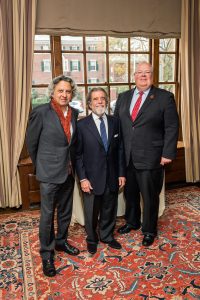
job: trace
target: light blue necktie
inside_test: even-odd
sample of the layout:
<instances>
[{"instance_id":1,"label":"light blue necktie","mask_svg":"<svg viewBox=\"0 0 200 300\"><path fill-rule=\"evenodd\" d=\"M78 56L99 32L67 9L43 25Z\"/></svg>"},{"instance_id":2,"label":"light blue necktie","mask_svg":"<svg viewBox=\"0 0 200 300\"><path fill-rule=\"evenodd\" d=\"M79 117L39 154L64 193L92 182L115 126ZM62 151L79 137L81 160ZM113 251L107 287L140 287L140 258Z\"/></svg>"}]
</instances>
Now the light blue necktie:
<instances>
[{"instance_id":1,"label":"light blue necktie","mask_svg":"<svg viewBox=\"0 0 200 300\"><path fill-rule=\"evenodd\" d=\"M106 152L107 152L108 146L108 142L107 138L106 129L104 121L102 117L99 118L101 122L100 125L100 131L103 144Z\"/></svg>"}]
</instances>

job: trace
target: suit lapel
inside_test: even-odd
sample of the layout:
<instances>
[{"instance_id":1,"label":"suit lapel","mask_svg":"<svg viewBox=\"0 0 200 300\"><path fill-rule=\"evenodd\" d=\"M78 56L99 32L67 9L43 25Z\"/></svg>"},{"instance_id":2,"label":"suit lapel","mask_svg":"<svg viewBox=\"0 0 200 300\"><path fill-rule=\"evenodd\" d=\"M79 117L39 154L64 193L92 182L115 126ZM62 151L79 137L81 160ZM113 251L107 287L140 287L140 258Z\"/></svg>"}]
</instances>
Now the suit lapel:
<instances>
[{"instance_id":1,"label":"suit lapel","mask_svg":"<svg viewBox=\"0 0 200 300\"><path fill-rule=\"evenodd\" d=\"M133 96L135 89L135 88L131 90L128 99L127 97L126 106L126 114L129 118L129 119L132 123L132 120L130 112L130 107Z\"/></svg>"},{"instance_id":2,"label":"suit lapel","mask_svg":"<svg viewBox=\"0 0 200 300\"><path fill-rule=\"evenodd\" d=\"M57 114L51 106L51 111L52 121L54 125L55 123L56 128L63 134L65 134L59 118Z\"/></svg>"},{"instance_id":3,"label":"suit lapel","mask_svg":"<svg viewBox=\"0 0 200 300\"><path fill-rule=\"evenodd\" d=\"M87 117L88 119L87 126L88 130L92 133L102 146L104 147L103 144L102 140L96 125L92 116L92 114L91 114Z\"/></svg>"},{"instance_id":4,"label":"suit lapel","mask_svg":"<svg viewBox=\"0 0 200 300\"><path fill-rule=\"evenodd\" d=\"M63 128L59 118L57 114L51 106L49 103L51 111L53 125L54 123L56 127L66 140L68 145L68 141Z\"/></svg>"},{"instance_id":5,"label":"suit lapel","mask_svg":"<svg viewBox=\"0 0 200 300\"><path fill-rule=\"evenodd\" d=\"M108 115L107 114L108 129L108 147L109 147L111 140L111 139L113 135L114 126L113 125L113 119Z\"/></svg>"},{"instance_id":6,"label":"suit lapel","mask_svg":"<svg viewBox=\"0 0 200 300\"><path fill-rule=\"evenodd\" d=\"M88 117L88 121L87 126L89 130L95 137L102 146L104 149L104 146L100 135L96 125L92 116L92 114L91 113ZM109 147L113 134L114 127L113 124L113 119L108 115L106 115L107 119L108 127L108 147Z\"/></svg>"},{"instance_id":7,"label":"suit lapel","mask_svg":"<svg viewBox=\"0 0 200 300\"><path fill-rule=\"evenodd\" d=\"M70 142L70 144L75 134L76 128L76 119L74 110L72 109L71 121L72 127L72 134Z\"/></svg>"}]
</instances>

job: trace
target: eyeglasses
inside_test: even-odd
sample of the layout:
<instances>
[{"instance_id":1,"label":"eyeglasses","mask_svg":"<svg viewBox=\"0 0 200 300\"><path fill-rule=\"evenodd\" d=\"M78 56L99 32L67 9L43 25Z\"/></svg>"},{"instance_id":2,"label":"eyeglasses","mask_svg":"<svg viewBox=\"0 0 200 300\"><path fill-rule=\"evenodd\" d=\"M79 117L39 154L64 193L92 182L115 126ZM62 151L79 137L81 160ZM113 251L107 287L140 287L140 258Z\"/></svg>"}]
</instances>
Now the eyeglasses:
<instances>
[{"instance_id":1,"label":"eyeglasses","mask_svg":"<svg viewBox=\"0 0 200 300\"><path fill-rule=\"evenodd\" d=\"M138 76L145 75L149 75L153 73L150 71L136 71L135 74L137 74Z\"/></svg>"}]
</instances>

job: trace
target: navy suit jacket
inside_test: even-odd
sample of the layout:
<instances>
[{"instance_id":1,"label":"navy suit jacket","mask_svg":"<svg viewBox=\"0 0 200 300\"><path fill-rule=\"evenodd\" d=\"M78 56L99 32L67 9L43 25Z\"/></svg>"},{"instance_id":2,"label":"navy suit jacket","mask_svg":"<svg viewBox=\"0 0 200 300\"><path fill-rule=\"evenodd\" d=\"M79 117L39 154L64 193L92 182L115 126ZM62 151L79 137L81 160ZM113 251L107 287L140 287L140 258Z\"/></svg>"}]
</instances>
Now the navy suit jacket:
<instances>
[{"instance_id":1,"label":"navy suit jacket","mask_svg":"<svg viewBox=\"0 0 200 300\"><path fill-rule=\"evenodd\" d=\"M103 145L102 140L92 116L92 113L90 115L78 121L77 126L77 136L76 159L76 170L79 180L86 179L90 181L93 188L93 192L96 196L104 193L105 189L107 183L111 191L116 192L118 191L119 187L118 177L125 176L125 171L124 152L123 143L120 131L120 124L119 119L113 116L107 115L108 127L108 149L107 154Z\"/></svg>"},{"instance_id":2,"label":"navy suit jacket","mask_svg":"<svg viewBox=\"0 0 200 300\"><path fill-rule=\"evenodd\" d=\"M152 86L149 93L138 114L134 122L132 122L129 110L134 91L133 89L120 94L117 101L114 115L120 118L125 150L126 160L126 164L128 165L131 157L135 167L138 169L150 169L159 168L161 157L172 159L176 157L179 123L178 116L174 96L171 92Z\"/></svg>"},{"instance_id":3,"label":"navy suit jacket","mask_svg":"<svg viewBox=\"0 0 200 300\"><path fill-rule=\"evenodd\" d=\"M76 130L76 123L78 115L78 111L72 108L72 116L71 121L73 132L71 139L69 144L67 139L59 118L57 114L51 106L49 102L48 104L41 105L32 110L30 117L28 126L27 131L27 137L26 141L28 150L33 163L36 169L36 176L39 181L44 182L48 182L58 184L64 183L67 178L68 174L68 170L69 162L71 162L74 169L75 167L75 152Z\"/></svg>"}]
</instances>

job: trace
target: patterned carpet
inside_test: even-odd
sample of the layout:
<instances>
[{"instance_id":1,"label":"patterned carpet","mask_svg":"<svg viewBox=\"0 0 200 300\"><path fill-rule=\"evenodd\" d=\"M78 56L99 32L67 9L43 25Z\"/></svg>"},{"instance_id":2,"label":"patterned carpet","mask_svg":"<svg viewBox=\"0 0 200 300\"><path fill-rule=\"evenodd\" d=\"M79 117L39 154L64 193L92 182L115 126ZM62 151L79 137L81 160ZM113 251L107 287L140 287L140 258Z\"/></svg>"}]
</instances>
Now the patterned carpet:
<instances>
[{"instance_id":1,"label":"patterned carpet","mask_svg":"<svg viewBox=\"0 0 200 300\"><path fill-rule=\"evenodd\" d=\"M200 299L200 189L196 187L189 187L166 191L167 207L164 214L159 220L159 228L158 237L153 245L147 248L141 246L142 236L140 231L132 232L124 236L115 235L123 246L122 250L112 250L104 244L100 243L96 254L92 257L86 250L85 234L84 228L77 224L70 227L69 240L81 250L79 257L71 257L63 253L56 253L55 262L57 273L56 277L50 278L43 276L40 255L39 257L38 227L39 215L38 211L16 213L11 215L1 214L0 219L0 300L18 300L22 299L29 300L41 299L58 300L92 299L99 300L104 299L127 300L152 299L174 299L178 300L195 299ZM123 221L120 217L117 222L116 230Z\"/></svg>"}]
</instances>

